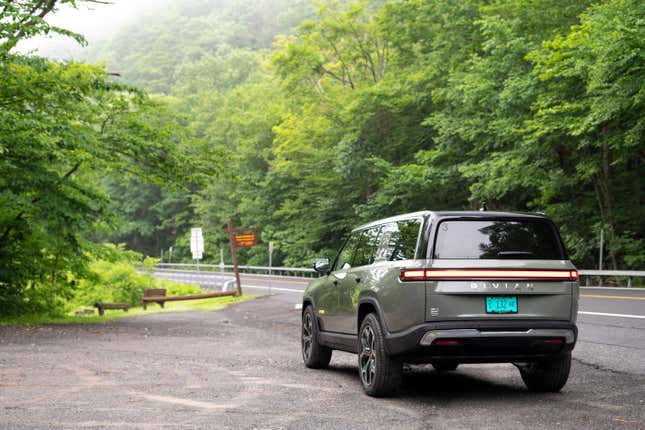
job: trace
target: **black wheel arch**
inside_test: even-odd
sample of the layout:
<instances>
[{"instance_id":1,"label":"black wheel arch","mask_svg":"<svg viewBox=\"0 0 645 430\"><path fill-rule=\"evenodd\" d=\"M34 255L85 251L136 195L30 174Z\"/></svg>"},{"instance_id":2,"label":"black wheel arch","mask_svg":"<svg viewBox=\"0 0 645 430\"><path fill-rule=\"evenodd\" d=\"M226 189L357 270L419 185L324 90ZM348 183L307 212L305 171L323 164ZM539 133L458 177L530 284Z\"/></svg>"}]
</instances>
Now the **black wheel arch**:
<instances>
[{"instance_id":1,"label":"black wheel arch","mask_svg":"<svg viewBox=\"0 0 645 430\"><path fill-rule=\"evenodd\" d=\"M315 314L316 307L313 298L309 297L304 297L302 302L302 306L301 313L305 313L304 312L307 306L312 306Z\"/></svg>"},{"instance_id":2,"label":"black wheel arch","mask_svg":"<svg viewBox=\"0 0 645 430\"><path fill-rule=\"evenodd\" d=\"M301 313L301 319L304 315L305 310L309 305L310 307L311 305L314 316L314 321L316 325L318 330L321 330L322 324L318 316L318 314L314 299L310 297L304 297L303 299Z\"/></svg>"},{"instance_id":3,"label":"black wheel arch","mask_svg":"<svg viewBox=\"0 0 645 430\"><path fill-rule=\"evenodd\" d=\"M386 337L389 336L389 331L386 323L383 317L383 312L381 307L379 303L375 298L371 296L367 296L360 299L357 306L357 334L360 329L362 322L366 316L370 313L374 313Z\"/></svg>"}]
</instances>

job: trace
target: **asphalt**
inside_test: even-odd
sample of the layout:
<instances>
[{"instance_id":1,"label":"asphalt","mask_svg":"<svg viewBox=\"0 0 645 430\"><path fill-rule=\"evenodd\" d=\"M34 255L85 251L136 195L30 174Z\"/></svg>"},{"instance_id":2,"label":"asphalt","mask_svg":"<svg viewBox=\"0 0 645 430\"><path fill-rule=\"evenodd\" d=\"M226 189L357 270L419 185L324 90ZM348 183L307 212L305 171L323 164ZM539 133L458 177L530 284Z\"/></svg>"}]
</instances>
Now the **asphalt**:
<instances>
[{"instance_id":1,"label":"asphalt","mask_svg":"<svg viewBox=\"0 0 645 430\"><path fill-rule=\"evenodd\" d=\"M581 334L568 384L559 394L534 394L526 390L515 367L505 364L463 365L455 372L439 373L428 367L415 367L406 373L402 389L395 399L373 399L363 394L358 380L355 356L335 351L328 370L309 370L302 365L299 346L300 311L293 308L304 282L271 280L272 294L216 312L164 313L114 321L106 324L20 328L0 327L0 429L82 428L333 429L525 429L645 429L645 378L643 334L644 319L580 314ZM633 308L619 299L583 297L583 312L601 299L619 313ZM269 291L266 277L244 277L244 290L258 295Z\"/></svg>"},{"instance_id":2,"label":"asphalt","mask_svg":"<svg viewBox=\"0 0 645 430\"><path fill-rule=\"evenodd\" d=\"M578 319L579 337L574 356L586 363L622 372L645 373L645 288L581 287ZM292 304L301 303L302 292L311 279L248 274L241 277L244 290L254 294L263 294L274 293L276 300ZM218 288L225 282L233 279L231 273L203 272L197 274L193 271L171 270L161 270L156 275L184 281L199 282L208 287Z\"/></svg>"}]
</instances>

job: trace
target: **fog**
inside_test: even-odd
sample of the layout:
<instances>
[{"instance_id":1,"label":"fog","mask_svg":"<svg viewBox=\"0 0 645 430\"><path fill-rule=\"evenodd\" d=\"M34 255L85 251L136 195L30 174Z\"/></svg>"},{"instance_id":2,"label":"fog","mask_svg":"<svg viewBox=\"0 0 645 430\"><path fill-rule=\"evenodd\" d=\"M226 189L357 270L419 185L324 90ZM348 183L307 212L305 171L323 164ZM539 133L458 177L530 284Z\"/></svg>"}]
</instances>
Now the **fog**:
<instances>
[{"instance_id":1,"label":"fog","mask_svg":"<svg viewBox=\"0 0 645 430\"><path fill-rule=\"evenodd\" d=\"M169 0L112 0L112 4L80 3L77 8L66 5L61 5L56 13L47 15L46 19L50 24L70 30L81 34L87 39L88 47L92 47L102 40L108 38L123 26L143 16L157 13L166 7ZM78 59L83 56L84 48L71 38L57 35L50 36L41 36L23 41L17 46L16 50L25 53L34 53L38 55L59 59ZM179 0L171 0L175 3Z\"/></svg>"}]
</instances>

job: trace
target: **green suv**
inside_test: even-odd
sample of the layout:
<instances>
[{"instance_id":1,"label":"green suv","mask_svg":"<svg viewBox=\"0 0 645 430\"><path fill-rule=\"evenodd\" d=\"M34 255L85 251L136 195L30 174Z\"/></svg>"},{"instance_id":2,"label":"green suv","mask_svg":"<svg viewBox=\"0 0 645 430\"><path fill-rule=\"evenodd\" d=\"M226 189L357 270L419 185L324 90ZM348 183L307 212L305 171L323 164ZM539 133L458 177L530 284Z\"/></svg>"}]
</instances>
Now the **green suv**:
<instances>
[{"instance_id":1,"label":"green suv","mask_svg":"<svg viewBox=\"0 0 645 430\"><path fill-rule=\"evenodd\" d=\"M310 283L303 295L301 342L303 361L308 368L322 368L328 365L333 349L357 353L360 379L366 393L373 396L385 396L395 392L401 380L403 363L417 364L430 363L439 371L455 370L460 363L487 363L510 362L517 366L527 387L534 391L559 391L567 381L571 363L571 353L577 338L578 272L567 256L556 226L543 215L496 212L437 212L425 211L376 221L353 230L333 262L326 258L316 260L314 268L323 275Z\"/></svg>"}]
</instances>

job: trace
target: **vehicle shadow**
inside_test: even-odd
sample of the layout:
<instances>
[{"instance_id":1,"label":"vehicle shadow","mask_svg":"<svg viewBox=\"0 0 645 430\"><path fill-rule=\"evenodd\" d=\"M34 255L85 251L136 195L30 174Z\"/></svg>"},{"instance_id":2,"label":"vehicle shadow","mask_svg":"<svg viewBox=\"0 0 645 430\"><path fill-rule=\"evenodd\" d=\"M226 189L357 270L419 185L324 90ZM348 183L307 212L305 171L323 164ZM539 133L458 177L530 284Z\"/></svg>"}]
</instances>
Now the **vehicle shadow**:
<instances>
[{"instance_id":1,"label":"vehicle shadow","mask_svg":"<svg viewBox=\"0 0 645 430\"><path fill-rule=\"evenodd\" d=\"M396 397L400 399L424 399L443 402L454 400L501 400L508 401L509 399L526 400L549 395L532 393L527 390L518 376L517 380L509 381L507 377L497 381L473 373L473 368L459 369L455 371L442 372L434 370L431 366L411 366L404 371L402 383ZM355 381L360 390L357 366L336 364L329 367L327 371L339 374ZM560 394L549 394L552 396Z\"/></svg>"},{"instance_id":2,"label":"vehicle shadow","mask_svg":"<svg viewBox=\"0 0 645 430\"><path fill-rule=\"evenodd\" d=\"M468 370L459 369L455 371L442 372L435 370L431 367L419 367L415 366L411 370L404 372L403 379L400 391L400 396L411 398L418 397L433 398L447 400L451 397L462 399L472 398L481 400L488 399L508 398L508 394L524 396L529 394L522 382L512 383L505 381L493 380L473 374Z\"/></svg>"}]
</instances>

